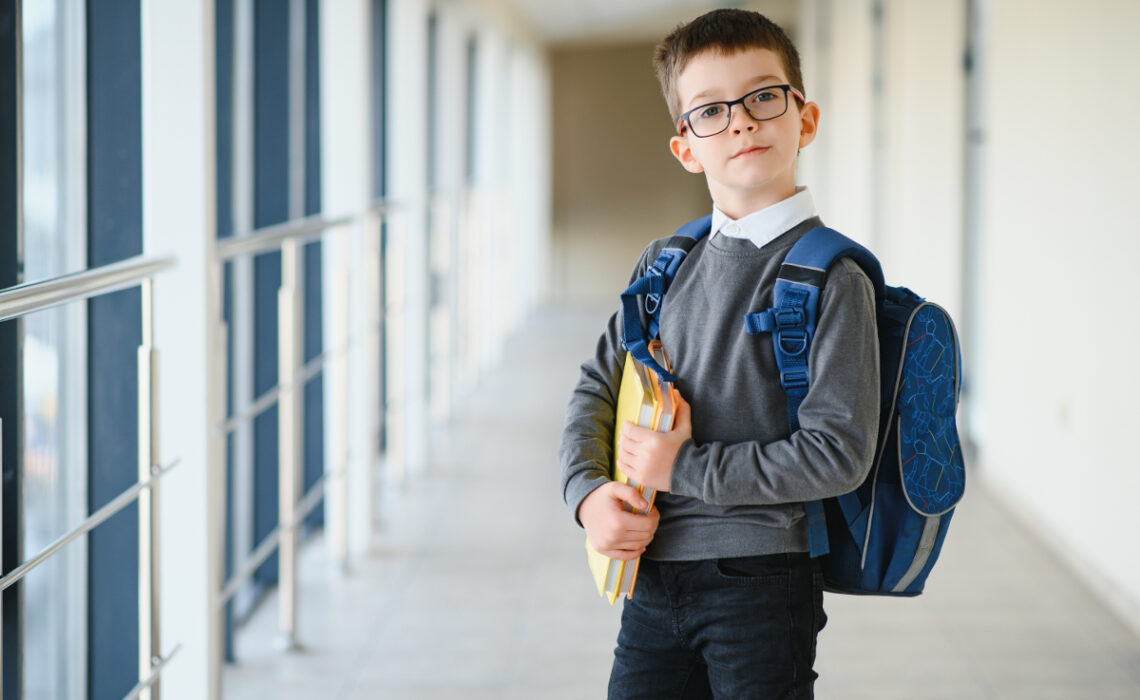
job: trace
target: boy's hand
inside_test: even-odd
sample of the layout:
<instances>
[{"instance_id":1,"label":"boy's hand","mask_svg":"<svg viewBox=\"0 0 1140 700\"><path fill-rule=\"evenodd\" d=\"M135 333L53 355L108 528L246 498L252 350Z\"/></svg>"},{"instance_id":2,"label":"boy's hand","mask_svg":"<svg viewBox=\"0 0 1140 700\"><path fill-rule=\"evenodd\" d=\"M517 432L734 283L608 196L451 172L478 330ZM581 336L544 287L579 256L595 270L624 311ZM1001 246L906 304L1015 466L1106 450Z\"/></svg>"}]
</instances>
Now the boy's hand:
<instances>
[{"instance_id":1,"label":"boy's hand","mask_svg":"<svg viewBox=\"0 0 1140 700\"><path fill-rule=\"evenodd\" d=\"M616 461L619 469L636 482L663 492L669 492L674 462L682 444L692 437L690 405L680 397L673 428L666 434L637 426L627 421L622 428L619 454Z\"/></svg>"},{"instance_id":2,"label":"boy's hand","mask_svg":"<svg viewBox=\"0 0 1140 700\"><path fill-rule=\"evenodd\" d=\"M634 513L627 509L626 504L638 510L645 509L649 504L637 489L627 484L611 481L596 489L585 498L579 507L578 516L586 531L588 540L597 552L612 559L631 560L641 555L655 534L659 521L659 513L654 507L648 514Z\"/></svg>"}]
</instances>

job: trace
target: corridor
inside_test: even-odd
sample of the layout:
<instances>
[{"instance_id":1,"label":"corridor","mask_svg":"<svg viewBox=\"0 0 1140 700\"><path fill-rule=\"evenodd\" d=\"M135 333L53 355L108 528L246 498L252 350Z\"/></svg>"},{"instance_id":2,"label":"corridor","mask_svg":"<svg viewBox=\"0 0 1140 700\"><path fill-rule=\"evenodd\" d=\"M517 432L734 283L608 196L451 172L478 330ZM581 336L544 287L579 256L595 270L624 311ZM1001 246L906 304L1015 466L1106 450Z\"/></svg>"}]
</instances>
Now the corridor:
<instances>
[{"instance_id":1,"label":"corridor","mask_svg":"<svg viewBox=\"0 0 1140 700\"><path fill-rule=\"evenodd\" d=\"M225 667L226 699L435 700L586 699L603 697L621 607L609 608L593 591L582 548L583 536L560 501L555 453L563 409L581 361L590 351L604 320L604 312L544 308L533 314L507 344L500 365L484 377L475 400L464 405L448 428L435 434L427 472L381 489L374 553L346 577L330 565L319 537L308 546L301 565L299 637L304 651L282 654L273 649L277 606L272 595L237 635L237 663ZM828 596L829 624L820 637L818 697L827 700L1131 700L1140 697L1140 640L1084 589L976 479L970 484L926 594L912 601Z\"/></svg>"}]
</instances>

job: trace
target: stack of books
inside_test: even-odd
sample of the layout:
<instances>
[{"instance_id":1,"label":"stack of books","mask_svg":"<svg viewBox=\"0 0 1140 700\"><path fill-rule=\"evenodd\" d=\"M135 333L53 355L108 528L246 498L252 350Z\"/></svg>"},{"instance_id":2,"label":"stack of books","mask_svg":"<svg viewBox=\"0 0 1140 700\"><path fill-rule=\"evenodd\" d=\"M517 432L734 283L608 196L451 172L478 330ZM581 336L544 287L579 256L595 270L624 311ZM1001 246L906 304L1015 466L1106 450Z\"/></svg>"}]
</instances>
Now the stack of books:
<instances>
[{"instance_id":1,"label":"stack of books","mask_svg":"<svg viewBox=\"0 0 1140 700\"><path fill-rule=\"evenodd\" d=\"M637 487L649 504L641 513L646 514L653 505L656 492L653 488L638 484L630 479L616 467L616 457L619 452L622 427L625 421L661 432L668 432L672 428L678 400L678 394L672 383L661 379L655 371L645 366L627 353L617 402L614 437L614 463L612 467L614 479ZM588 560L599 593L613 605L620 594L632 598L640 558L626 561L612 559L598 553L587 540L586 545ZM672 371L660 342L655 340L649 344L650 354L663 368Z\"/></svg>"}]
</instances>

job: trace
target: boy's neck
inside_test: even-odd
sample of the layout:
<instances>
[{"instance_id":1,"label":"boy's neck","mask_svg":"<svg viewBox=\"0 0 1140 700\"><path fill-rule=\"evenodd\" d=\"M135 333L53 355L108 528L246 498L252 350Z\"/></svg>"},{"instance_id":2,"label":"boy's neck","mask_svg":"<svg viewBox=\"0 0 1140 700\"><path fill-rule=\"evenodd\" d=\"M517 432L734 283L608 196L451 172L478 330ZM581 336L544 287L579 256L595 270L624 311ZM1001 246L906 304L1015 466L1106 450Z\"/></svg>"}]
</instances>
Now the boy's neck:
<instances>
[{"instance_id":1,"label":"boy's neck","mask_svg":"<svg viewBox=\"0 0 1140 700\"><path fill-rule=\"evenodd\" d=\"M718 196L714 195L712 199L714 204L720 211L733 220L738 220L776 204L796 194L796 188L794 183L775 192L756 193L744 196L725 196L725 192Z\"/></svg>"}]
</instances>

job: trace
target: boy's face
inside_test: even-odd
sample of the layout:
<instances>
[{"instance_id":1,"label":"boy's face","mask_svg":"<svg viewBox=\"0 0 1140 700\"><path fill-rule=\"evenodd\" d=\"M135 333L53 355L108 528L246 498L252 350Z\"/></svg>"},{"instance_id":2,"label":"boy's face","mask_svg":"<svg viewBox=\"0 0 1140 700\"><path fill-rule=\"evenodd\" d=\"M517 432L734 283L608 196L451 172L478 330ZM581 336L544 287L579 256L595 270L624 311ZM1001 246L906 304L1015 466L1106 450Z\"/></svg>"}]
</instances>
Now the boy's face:
<instances>
[{"instance_id":1,"label":"boy's face","mask_svg":"<svg viewBox=\"0 0 1140 700\"><path fill-rule=\"evenodd\" d=\"M756 121L738 104L732 106L730 126L721 133L703 138L695 136L688 128L670 141L671 151L686 169L694 173L704 172L713 201L729 217L737 219L789 197L795 192L795 168L798 150L814 140L819 117L819 107L810 101L802 106L789 92L787 112L773 119ZM706 51L691 58L676 82L682 113L711 102L735 100L756 89L788 83L782 62L775 52L767 49L748 49L728 55L713 51Z\"/></svg>"}]
</instances>

